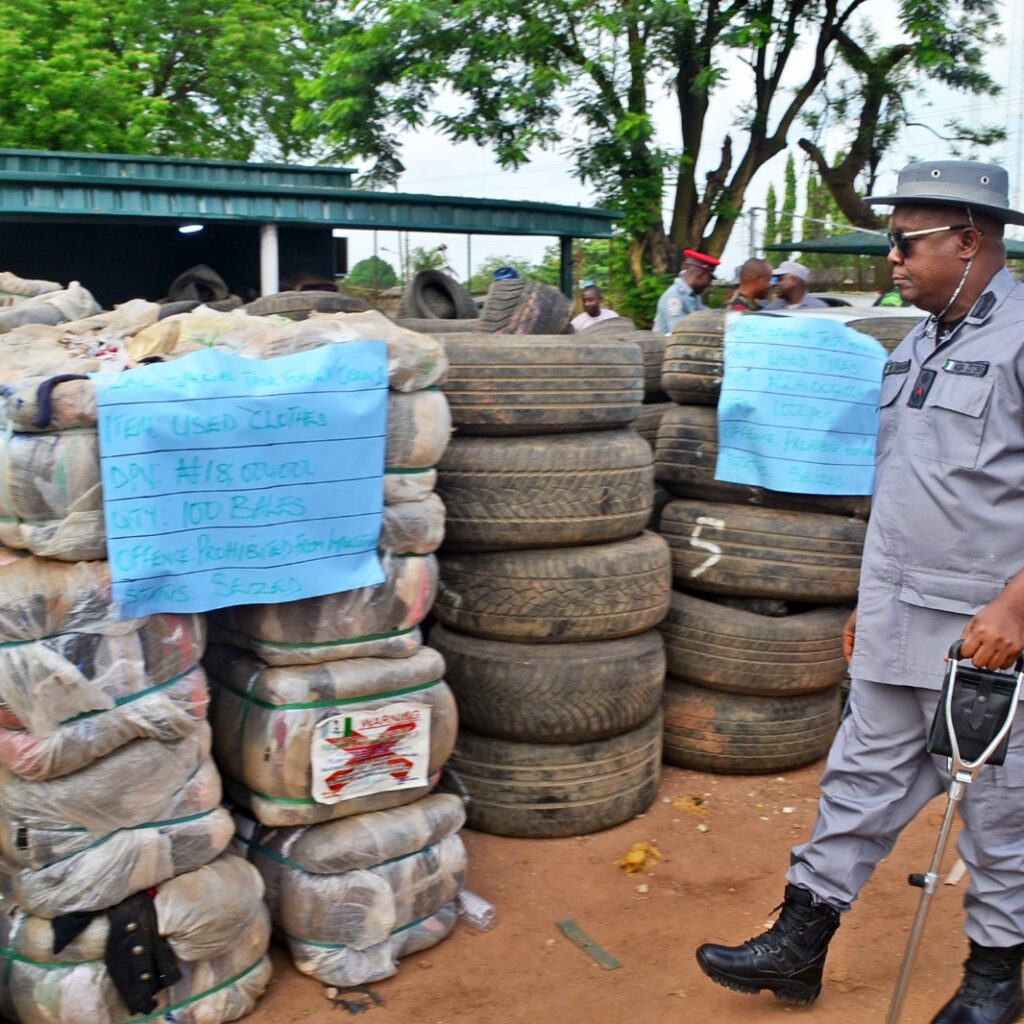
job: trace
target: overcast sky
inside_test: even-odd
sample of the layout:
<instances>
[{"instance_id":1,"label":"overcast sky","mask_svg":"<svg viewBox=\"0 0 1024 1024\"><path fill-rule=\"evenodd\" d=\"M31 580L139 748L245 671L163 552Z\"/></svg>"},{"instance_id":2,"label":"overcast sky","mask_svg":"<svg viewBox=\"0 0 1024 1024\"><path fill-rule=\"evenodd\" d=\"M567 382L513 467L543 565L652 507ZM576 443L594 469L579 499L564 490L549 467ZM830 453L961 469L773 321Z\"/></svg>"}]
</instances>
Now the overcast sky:
<instances>
[{"instance_id":1,"label":"overcast sky","mask_svg":"<svg viewBox=\"0 0 1024 1024\"><path fill-rule=\"evenodd\" d=\"M431 131L420 131L402 136L402 158L407 169L397 187L406 192L535 201L586 206L598 205L595 195L572 175L573 163L554 150L532 153L532 162L515 172L499 169L490 151L470 144L454 145ZM1004 0L1006 45L993 52L987 68L1003 87L1003 94L994 98L976 98L937 87L910 102L915 119L941 132L950 120L1006 125L1008 140L981 155L1004 163L1011 175L1011 200L1024 202L1024 3ZM473 236L470 256L465 235L410 235L410 244L428 247L446 244L448 260L459 278L466 279L470 258L474 269L486 256L500 255L536 261L554 238ZM894 187L896 171L910 159L940 159L950 157L948 145L926 128L907 128L880 172L879 188ZM717 161L719 147L735 110L747 90L738 68L730 85L717 94L707 124L723 126L717 137L710 132L701 163L713 168ZM747 193L746 207L761 206L770 183L781 194L786 157L783 153L759 172ZM663 99L653 107L660 144L680 149L677 109L672 99ZM750 219L745 217L735 227L723 260L730 269L751 254ZM374 252L374 232L350 232L350 266ZM398 269L399 239L394 231L376 233L377 253ZM881 19L893 6L886 0L874 0L867 6L883 42L889 40ZM800 169L805 158L794 142L805 130L801 126L791 134L792 148ZM757 220L763 230L763 214Z\"/></svg>"}]
</instances>

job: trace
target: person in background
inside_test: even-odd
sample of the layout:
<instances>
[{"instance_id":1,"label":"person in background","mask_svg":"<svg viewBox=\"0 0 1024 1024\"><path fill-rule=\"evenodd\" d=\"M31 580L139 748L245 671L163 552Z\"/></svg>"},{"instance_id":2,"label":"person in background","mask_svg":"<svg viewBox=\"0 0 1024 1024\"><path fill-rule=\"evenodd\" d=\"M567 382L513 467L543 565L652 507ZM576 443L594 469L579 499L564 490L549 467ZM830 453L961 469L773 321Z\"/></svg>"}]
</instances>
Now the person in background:
<instances>
[{"instance_id":1,"label":"person in background","mask_svg":"<svg viewBox=\"0 0 1024 1024\"><path fill-rule=\"evenodd\" d=\"M680 273L658 300L653 331L666 335L671 334L676 323L688 314L707 308L700 297L713 280L715 269L720 263L719 259L687 248L683 253L684 263Z\"/></svg>"},{"instance_id":2,"label":"person in background","mask_svg":"<svg viewBox=\"0 0 1024 1024\"><path fill-rule=\"evenodd\" d=\"M828 303L806 292L809 279L809 270L797 261L782 261L773 273L776 278L775 291L777 298L763 307L768 310L775 309L826 308Z\"/></svg>"},{"instance_id":3,"label":"person in background","mask_svg":"<svg viewBox=\"0 0 1024 1024\"><path fill-rule=\"evenodd\" d=\"M601 307L603 296L601 290L593 283L584 285L581 294L583 311L571 320L571 325L575 333L579 333L605 320L618 318L618 314L613 310Z\"/></svg>"},{"instance_id":4,"label":"person in background","mask_svg":"<svg viewBox=\"0 0 1024 1024\"><path fill-rule=\"evenodd\" d=\"M819 996L829 942L881 859L888 855L904 827L950 784L944 758L927 753L928 732L939 700L944 655L952 642L962 637L961 656L980 668L1008 670L1024 649L1024 415L1024 285L1015 283L1006 268L1005 224L1024 225L1024 212L1010 209L1007 171L996 165L962 161L921 161L902 168L895 194L866 197L868 205L891 205L888 258L900 296L928 314L892 352L882 371L874 494L862 558L858 603L842 633L852 683L849 698L823 774L817 820L808 841L792 849L780 916L769 930L737 946L705 944L696 952L700 968L718 984L751 994L767 988L784 1001L807 1005ZM1024 714L1017 712L1003 766L983 769L958 806L963 826L957 846L971 879L964 895L969 952L961 987L932 1020L932 1024L1014 1024L1024 1012Z\"/></svg>"},{"instance_id":5,"label":"person in background","mask_svg":"<svg viewBox=\"0 0 1024 1024\"><path fill-rule=\"evenodd\" d=\"M743 262L739 272L739 286L728 307L732 310L749 311L757 311L764 308L764 301L770 289L773 271L771 265L765 260L753 257Z\"/></svg>"}]
</instances>

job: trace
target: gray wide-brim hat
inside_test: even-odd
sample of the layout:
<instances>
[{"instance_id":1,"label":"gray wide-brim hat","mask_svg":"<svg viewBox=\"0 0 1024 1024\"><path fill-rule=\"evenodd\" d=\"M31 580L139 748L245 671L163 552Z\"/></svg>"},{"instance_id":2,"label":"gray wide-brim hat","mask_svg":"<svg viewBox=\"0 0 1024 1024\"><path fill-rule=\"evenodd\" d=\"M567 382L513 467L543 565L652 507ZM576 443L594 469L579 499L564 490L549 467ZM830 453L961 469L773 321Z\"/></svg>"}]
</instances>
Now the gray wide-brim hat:
<instances>
[{"instance_id":1,"label":"gray wide-brim hat","mask_svg":"<svg viewBox=\"0 0 1024 1024\"><path fill-rule=\"evenodd\" d=\"M998 165L971 161L932 161L911 163L899 172L896 193L889 195L876 195L865 197L864 202L871 205L890 205L913 204L967 207L987 214L1005 223L1024 225L1024 213L1009 208L1007 171Z\"/></svg>"}]
</instances>

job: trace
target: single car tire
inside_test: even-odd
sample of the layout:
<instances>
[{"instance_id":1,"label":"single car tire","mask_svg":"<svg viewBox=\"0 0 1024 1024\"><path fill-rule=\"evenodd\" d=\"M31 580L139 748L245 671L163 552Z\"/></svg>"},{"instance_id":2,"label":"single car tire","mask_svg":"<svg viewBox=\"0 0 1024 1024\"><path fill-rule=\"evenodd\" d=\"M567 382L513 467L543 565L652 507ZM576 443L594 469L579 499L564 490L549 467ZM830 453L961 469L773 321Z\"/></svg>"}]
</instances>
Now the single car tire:
<instances>
[{"instance_id":1,"label":"single car tire","mask_svg":"<svg viewBox=\"0 0 1024 1024\"><path fill-rule=\"evenodd\" d=\"M276 315L286 317L293 320L306 320L312 311L329 313L338 312L363 312L373 308L363 299L332 292L320 291L285 291L257 299L242 307L248 314L253 316Z\"/></svg>"},{"instance_id":2,"label":"single car tire","mask_svg":"<svg viewBox=\"0 0 1024 1024\"><path fill-rule=\"evenodd\" d=\"M442 577L433 610L436 620L458 631L483 638L518 642L564 643L615 638L641 633L656 626L667 612L671 583L671 564L667 546L661 537L646 532L630 540L579 547L488 553L445 553L440 560Z\"/></svg>"},{"instance_id":3,"label":"single car tire","mask_svg":"<svg viewBox=\"0 0 1024 1024\"><path fill-rule=\"evenodd\" d=\"M685 404L716 405L724 369L724 340L725 314L721 311L703 310L688 315L679 320L666 341L661 380L663 389L674 401Z\"/></svg>"},{"instance_id":4,"label":"single car tire","mask_svg":"<svg viewBox=\"0 0 1024 1024\"><path fill-rule=\"evenodd\" d=\"M466 333L479 333L482 329L478 319L438 319L399 317L394 321L400 326L417 332L431 334Z\"/></svg>"},{"instance_id":5,"label":"single car tire","mask_svg":"<svg viewBox=\"0 0 1024 1024\"><path fill-rule=\"evenodd\" d=\"M446 506L446 549L468 551L534 548L598 543L628 538L641 532L650 516L653 493L653 466L648 444L630 429L579 434L565 434L518 438L453 436L440 463L437 488Z\"/></svg>"},{"instance_id":6,"label":"single car tire","mask_svg":"<svg viewBox=\"0 0 1024 1024\"><path fill-rule=\"evenodd\" d=\"M527 838L554 838L588 834L620 824L649 809L655 798L659 781L662 740L662 717L659 711L639 727L608 739L575 744L520 743L477 735L467 730L460 730L454 751L445 768L444 785L467 798L467 825L472 829L498 835Z\"/></svg>"},{"instance_id":7,"label":"single car tire","mask_svg":"<svg viewBox=\"0 0 1024 1024\"><path fill-rule=\"evenodd\" d=\"M682 589L746 597L761 597L822 604L852 603L856 597L866 525L862 520L812 512L779 510L681 499L667 503L662 513L659 527L671 550L674 576Z\"/></svg>"},{"instance_id":8,"label":"single car tire","mask_svg":"<svg viewBox=\"0 0 1024 1024\"><path fill-rule=\"evenodd\" d=\"M664 642L656 629L631 637L574 644L569 657L561 644L523 644L489 640L463 635L435 624L428 643L446 659L445 679L457 699L460 725L478 734L520 742L574 743L606 738L636 727L656 713L663 697L665 672Z\"/></svg>"},{"instance_id":9,"label":"single car tire","mask_svg":"<svg viewBox=\"0 0 1024 1024\"><path fill-rule=\"evenodd\" d=\"M513 338L484 333L446 336L444 342L450 365L442 386L451 408L454 425L464 434L505 436L568 433L626 426L636 418L643 400L643 356L636 344L558 336Z\"/></svg>"},{"instance_id":10,"label":"single car tire","mask_svg":"<svg viewBox=\"0 0 1024 1024\"><path fill-rule=\"evenodd\" d=\"M618 318L605 321L577 333L578 337L593 340L598 338L610 341L625 342L633 342L640 346L643 355L644 371L644 387L648 402L653 397L665 397L662 388L661 377L667 340L665 336L654 332L635 329L630 321Z\"/></svg>"},{"instance_id":11,"label":"single car tire","mask_svg":"<svg viewBox=\"0 0 1024 1024\"><path fill-rule=\"evenodd\" d=\"M838 685L820 692L797 696L748 696L711 690L670 676L667 680L664 705L664 759L669 763L688 769L726 774L761 774L792 769L814 762L827 753L838 725L840 701Z\"/></svg>"},{"instance_id":12,"label":"single car tire","mask_svg":"<svg viewBox=\"0 0 1024 1024\"><path fill-rule=\"evenodd\" d=\"M851 608L844 606L829 606L782 616L766 616L717 603L676 591L671 596L669 612L659 628L665 640L668 670L672 675L711 689L754 696L789 696L827 689L839 684L847 675L842 646L842 630Z\"/></svg>"},{"instance_id":13,"label":"single car tire","mask_svg":"<svg viewBox=\"0 0 1024 1024\"><path fill-rule=\"evenodd\" d=\"M571 310L570 300L555 287L523 279L494 281L489 290L479 315L483 330L499 334L564 334L568 332Z\"/></svg>"},{"instance_id":14,"label":"single car tire","mask_svg":"<svg viewBox=\"0 0 1024 1024\"><path fill-rule=\"evenodd\" d=\"M429 319L475 319L478 314L478 308L470 293L451 276L437 270L421 270L415 274L406 286L399 307L399 316Z\"/></svg>"},{"instance_id":15,"label":"single car tire","mask_svg":"<svg viewBox=\"0 0 1024 1024\"><path fill-rule=\"evenodd\" d=\"M719 452L717 410L709 406L689 405L674 405L660 417L655 445L655 478L679 497L691 498L778 508L826 512L839 515L854 515L866 519L870 506L870 497L858 495L815 495L778 492L750 485L723 482L714 479Z\"/></svg>"}]
</instances>

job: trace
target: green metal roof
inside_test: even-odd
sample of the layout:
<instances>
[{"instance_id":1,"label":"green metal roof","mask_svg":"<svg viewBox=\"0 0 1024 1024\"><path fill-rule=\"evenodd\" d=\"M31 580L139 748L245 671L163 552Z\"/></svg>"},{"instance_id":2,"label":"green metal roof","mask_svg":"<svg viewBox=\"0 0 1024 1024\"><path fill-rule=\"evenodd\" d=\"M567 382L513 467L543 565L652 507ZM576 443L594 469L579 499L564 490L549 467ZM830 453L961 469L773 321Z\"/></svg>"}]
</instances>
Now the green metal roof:
<instances>
[{"instance_id":1,"label":"green metal roof","mask_svg":"<svg viewBox=\"0 0 1024 1024\"><path fill-rule=\"evenodd\" d=\"M784 252L803 252L884 256L891 250L884 234L858 230L846 233L796 242L771 244L764 247L767 251ZM1015 239L1004 238L1008 259L1024 259L1024 242Z\"/></svg>"},{"instance_id":2,"label":"green metal roof","mask_svg":"<svg viewBox=\"0 0 1024 1024\"><path fill-rule=\"evenodd\" d=\"M99 218L188 222L255 222L480 234L609 237L617 214L602 210L543 203L369 191L351 188L352 169L174 158L0 149L0 220L19 220Z\"/></svg>"}]
</instances>

